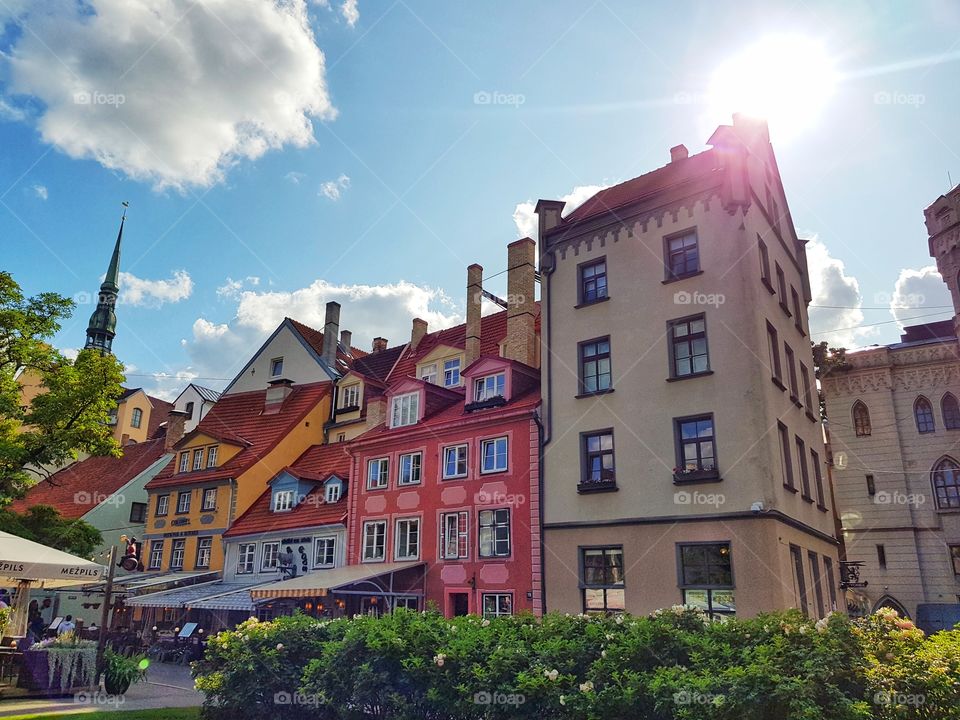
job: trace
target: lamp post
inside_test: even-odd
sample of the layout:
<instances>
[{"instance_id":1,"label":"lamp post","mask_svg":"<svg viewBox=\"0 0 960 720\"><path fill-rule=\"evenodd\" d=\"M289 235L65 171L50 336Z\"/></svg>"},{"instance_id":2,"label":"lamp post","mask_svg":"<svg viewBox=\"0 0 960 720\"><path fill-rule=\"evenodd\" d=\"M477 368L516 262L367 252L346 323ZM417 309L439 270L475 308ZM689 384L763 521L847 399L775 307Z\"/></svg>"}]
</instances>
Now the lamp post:
<instances>
[{"instance_id":1,"label":"lamp post","mask_svg":"<svg viewBox=\"0 0 960 720\"><path fill-rule=\"evenodd\" d=\"M108 574L104 592L104 598L101 616L101 622L99 631L96 657L97 679L103 668L103 659L110 622L109 612L111 607L113 584L116 565L116 546L111 544L108 566Z\"/></svg>"}]
</instances>

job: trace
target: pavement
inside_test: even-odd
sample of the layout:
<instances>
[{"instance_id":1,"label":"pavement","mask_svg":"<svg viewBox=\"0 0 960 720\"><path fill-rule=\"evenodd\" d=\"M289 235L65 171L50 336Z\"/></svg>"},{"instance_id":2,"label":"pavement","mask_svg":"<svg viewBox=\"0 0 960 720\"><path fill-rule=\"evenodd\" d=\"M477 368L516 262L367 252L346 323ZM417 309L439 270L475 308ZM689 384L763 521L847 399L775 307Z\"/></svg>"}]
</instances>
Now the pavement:
<instances>
[{"instance_id":1,"label":"pavement","mask_svg":"<svg viewBox=\"0 0 960 720\"><path fill-rule=\"evenodd\" d=\"M198 706L202 704L203 695L194 689L189 666L155 663L148 668L146 681L133 685L123 696L115 696L104 693L81 693L60 698L23 698L0 700L0 718L24 714L41 713L53 715L115 710L131 710Z\"/></svg>"}]
</instances>

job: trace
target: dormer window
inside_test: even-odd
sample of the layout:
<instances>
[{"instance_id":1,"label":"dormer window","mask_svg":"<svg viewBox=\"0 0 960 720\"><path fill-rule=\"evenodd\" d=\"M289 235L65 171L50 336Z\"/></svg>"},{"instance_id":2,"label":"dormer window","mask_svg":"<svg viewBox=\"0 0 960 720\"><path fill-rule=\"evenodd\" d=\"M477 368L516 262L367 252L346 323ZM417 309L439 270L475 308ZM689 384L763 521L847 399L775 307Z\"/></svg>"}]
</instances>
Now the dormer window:
<instances>
[{"instance_id":1,"label":"dormer window","mask_svg":"<svg viewBox=\"0 0 960 720\"><path fill-rule=\"evenodd\" d=\"M189 465L189 459L190 455L189 452L184 452L180 454L179 465L179 473L187 472Z\"/></svg>"},{"instance_id":2,"label":"dormer window","mask_svg":"<svg viewBox=\"0 0 960 720\"><path fill-rule=\"evenodd\" d=\"M277 378L282 376L283 370L283 357L279 357L277 358L273 358L270 362L270 373L272 378Z\"/></svg>"},{"instance_id":3,"label":"dormer window","mask_svg":"<svg viewBox=\"0 0 960 720\"><path fill-rule=\"evenodd\" d=\"M398 427L416 424L419 418L419 392L414 392L393 397L391 403L391 427Z\"/></svg>"},{"instance_id":4,"label":"dormer window","mask_svg":"<svg viewBox=\"0 0 960 720\"><path fill-rule=\"evenodd\" d=\"M444 362L444 387L458 387L461 382L460 372L461 366L461 359L460 361L460 357L449 359Z\"/></svg>"},{"instance_id":5,"label":"dormer window","mask_svg":"<svg viewBox=\"0 0 960 720\"><path fill-rule=\"evenodd\" d=\"M278 491L274 493L273 512L282 512L292 510L294 503L294 490L284 490L282 491Z\"/></svg>"},{"instance_id":6,"label":"dormer window","mask_svg":"<svg viewBox=\"0 0 960 720\"><path fill-rule=\"evenodd\" d=\"M207 468L212 468L216 467L217 463L218 450L218 446L214 445L209 447L207 451Z\"/></svg>"},{"instance_id":7,"label":"dormer window","mask_svg":"<svg viewBox=\"0 0 960 720\"><path fill-rule=\"evenodd\" d=\"M431 363L423 366L420 371L420 379L433 384L437 384L438 374L437 363Z\"/></svg>"},{"instance_id":8,"label":"dormer window","mask_svg":"<svg viewBox=\"0 0 960 720\"><path fill-rule=\"evenodd\" d=\"M505 397L505 373L500 373L476 379L474 387L474 402L480 402L499 397Z\"/></svg>"},{"instance_id":9,"label":"dormer window","mask_svg":"<svg viewBox=\"0 0 960 720\"><path fill-rule=\"evenodd\" d=\"M354 384L342 388L341 405L340 404L341 409L359 407L360 391L360 384Z\"/></svg>"},{"instance_id":10,"label":"dormer window","mask_svg":"<svg viewBox=\"0 0 960 720\"><path fill-rule=\"evenodd\" d=\"M332 480L327 483L324 492L324 499L326 503L335 503L339 501L342 491L342 484L337 480Z\"/></svg>"}]
</instances>

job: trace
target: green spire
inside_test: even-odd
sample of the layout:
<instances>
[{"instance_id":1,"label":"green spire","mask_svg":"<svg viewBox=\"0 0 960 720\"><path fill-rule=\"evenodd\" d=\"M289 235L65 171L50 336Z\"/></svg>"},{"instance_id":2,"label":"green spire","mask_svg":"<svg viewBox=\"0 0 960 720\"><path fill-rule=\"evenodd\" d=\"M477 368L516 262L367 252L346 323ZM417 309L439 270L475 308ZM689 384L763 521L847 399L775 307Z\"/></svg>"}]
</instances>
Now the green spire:
<instances>
[{"instance_id":1,"label":"green spire","mask_svg":"<svg viewBox=\"0 0 960 720\"><path fill-rule=\"evenodd\" d=\"M108 353L112 351L112 342L115 336L116 326L117 321L114 309L119 291L119 268L122 236L128 202L123 202L124 211L114 249L106 275L101 285L97 306L90 318L87 330L85 347L99 350L103 353Z\"/></svg>"},{"instance_id":2,"label":"green spire","mask_svg":"<svg viewBox=\"0 0 960 720\"><path fill-rule=\"evenodd\" d=\"M110 263L104 280L101 286L101 291L110 290L115 293L119 291L119 269L121 245L122 236L125 219L125 212L124 212Z\"/></svg>"}]
</instances>

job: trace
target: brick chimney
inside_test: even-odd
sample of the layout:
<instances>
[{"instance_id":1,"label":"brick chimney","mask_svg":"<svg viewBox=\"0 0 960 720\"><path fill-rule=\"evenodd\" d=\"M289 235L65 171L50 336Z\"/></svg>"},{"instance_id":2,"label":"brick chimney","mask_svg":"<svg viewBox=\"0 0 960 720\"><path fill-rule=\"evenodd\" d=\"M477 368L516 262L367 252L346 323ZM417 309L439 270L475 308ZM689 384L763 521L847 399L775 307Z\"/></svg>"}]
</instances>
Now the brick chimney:
<instances>
[{"instance_id":1,"label":"brick chimney","mask_svg":"<svg viewBox=\"0 0 960 720\"><path fill-rule=\"evenodd\" d=\"M382 352L387 349L388 345L388 339L378 336L373 339L372 348L372 353L377 353Z\"/></svg>"},{"instance_id":2,"label":"brick chimney","mask_svg":"<svg viewBox=\"0 0 960 720\"><path fill-rule=\"evenodd\" d=\"M123 433L120 440L120 445L123 446L130 444L130 435L127 433Z\"/></svg>"},{"instance_id":3,"label":"brick chimney","mask_svg":"<svg viewBox=\"0 0 960 720\"><path fill-rule=\"evenodd\" d=\"M682 144L675 146L670 149L671 163L686 159L688 158L689 152L685 145Z\"/></svg>"},{"instance_id":4,"label":"brick chimney","mask_svg":"<svg viewBox=\"0 0 960 720\"><path fill-rule=\"evenodd\" d=\"M428 324L425 320L418 318L414 318L412 322L412 327L410 344L411 350L416 350L419 344L428 331Z\"/></svg>"},{"instance_id":5,"label":"brick chimney","mask_svg":"<svg viewBox=\"0 0 960 720\"><path fill-rule=\"evenodd\" d=\"M478 264L473 264L467 267L466 337L465 348L465 362L464 367L468 366L479 357L481 344L481 317L482 295L482 280L483 268Z\"/></svg>"},{"instance_id":6,"label":"brick chimney","mask_svg":"<svg viewBox=\"0 0 960 720\"><path fill-rule=\"evenodd\" d=\"M326 304L325 315L325 322L323 332L322 359L331 368L336 368L337 343L339 335L340 304L334 301L331 301Z\"/></svg>"},{"instance_id":7,"label":"brick chimney","mask_svg":"<svg viewBox=\"0 0 960 720\"><path fill-rule=\"evenodd\" d=\"M535 329L536 306L535 301L535 260L536 242L527 236L508 245L507 333L504 345L504 356L530 366L536 366L537 339Z\"/></svg>"},{"instance_id":8,"label":"brick chimney","mask_svg":"<svg viewBox=\"0 0 960 720\"><path fill-rule=\"evenodd\" d=\"M164 441L164 452L170 452L175 444L181 440L184 434L185 423L188 416L185 412L175 410L171 410L168 415Z\"/></svg>"},{"instance_id":9,"label":"brick chimney","mask_svg":"<svg viewBox=\"0 0 960 720\"><path fill-rule=\"evenodd\" d=\"M284 401L293 391L293 381L282 378L270 381L265 396L263 414L274 414L279 413Z\"/></svg>"},{"instance_id":10,"label":"brick chimney","mask_svg":"<svg viewBox=\"0 0 960 720\"><path fill-rule=\"evenodd\" d=\"M347 330L341 330L340 335L340 343L348 354L351 353L352 343L352 332Z\"/></svg>"},{"instance_id":11,"label":"brick chimney","mask_svg":"<svg viewBox=\"0 0 960 720\"><path fill-rule=\"evenodd\" d=\"M385 422L386 416L386 399L382 396L369 399L366 404L366 429L372 429Z\"/></svg>"}]
</instances>

